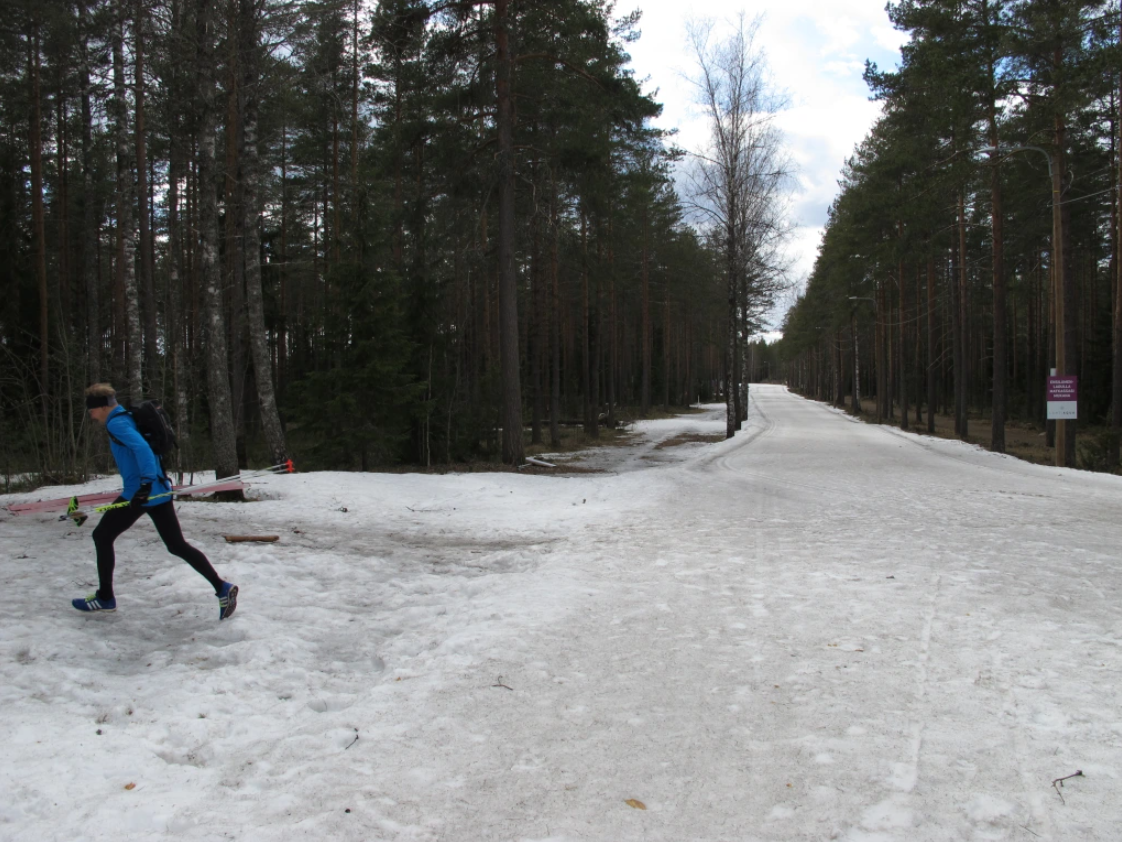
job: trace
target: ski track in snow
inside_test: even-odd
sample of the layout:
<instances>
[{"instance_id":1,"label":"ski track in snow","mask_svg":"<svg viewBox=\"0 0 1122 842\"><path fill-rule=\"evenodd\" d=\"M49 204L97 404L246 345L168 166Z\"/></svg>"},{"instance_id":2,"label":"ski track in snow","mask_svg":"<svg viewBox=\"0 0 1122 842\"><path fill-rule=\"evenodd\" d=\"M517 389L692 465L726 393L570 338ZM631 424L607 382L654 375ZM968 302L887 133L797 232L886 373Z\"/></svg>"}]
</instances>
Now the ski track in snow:
<instances>
[{"instance_id":1,"label":"ski track in snow","mask_svg":"<svg viewBox=\"0 0 1122 842\"><path fill-rule=\"evenodd\" d=\"M638 426L645 443L619 454L609 474L579 476L300 474L253 482L253 504L178 503L185 532L242 591L237 615L221 624L207 583L165 551L146 520L118 540L118 613L83 617L67 605L96 582L89 528L0 511L0 558L12 600L0 620L0 715L8 743L0 773L0 840L668 840L842 840L846 842L969 840L1115 840L1121 825L1122 626L1119 516L1122 478L1029 465L965 445L863 424L772 386L753 386L749 421L730 442L653 450L682 431L723 433L723 410ZM278 544L225 544L224 533L281 535ZM36 494L0 496L0 505L76 492L51 488ZM1086 776L1065 782L1062 800L1051 782L1080 768ZM79 490L114 488L110 477Z\"/></svg>"}]
</instances>

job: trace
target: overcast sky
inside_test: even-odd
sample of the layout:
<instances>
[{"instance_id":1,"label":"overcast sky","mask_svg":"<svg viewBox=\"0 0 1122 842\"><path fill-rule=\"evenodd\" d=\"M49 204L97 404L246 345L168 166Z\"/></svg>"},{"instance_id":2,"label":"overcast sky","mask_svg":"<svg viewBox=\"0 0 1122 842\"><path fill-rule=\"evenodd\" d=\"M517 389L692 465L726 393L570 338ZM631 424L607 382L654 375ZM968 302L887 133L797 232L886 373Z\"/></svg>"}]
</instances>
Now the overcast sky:
<instances>
[{"instance_id":1,"label":"overcast sky","mask_svg":"<svg viewBox=\"0 0 1122 842\"><path fill-rule=\"evenodd\" d=\"M792 204L798 231L791 245L796 280L803 280L812 268L829 206L837 192L837 181L844 163L878 117L879 105L869 101L869 92L862 78L866 58L886 69L896 68L904 35L893 28L885 11L885 0L722 0L718 2L667 0L618 0L617 15L640 7L642 38L629 46L636 76L665 108L657 126L679 129L678 144L689 150L705 141L705 120L693 100L693 90L686 77L694 73L697 62L687 43L685 22L691 17L712 18L717 25L714 33L728 32L741 8L749 20L758 15L763 19L755 42L763 49L776 89L786 94L790 106L778 118L789 152L798 169L798 190Z\"/></svg>"}]
</instances>

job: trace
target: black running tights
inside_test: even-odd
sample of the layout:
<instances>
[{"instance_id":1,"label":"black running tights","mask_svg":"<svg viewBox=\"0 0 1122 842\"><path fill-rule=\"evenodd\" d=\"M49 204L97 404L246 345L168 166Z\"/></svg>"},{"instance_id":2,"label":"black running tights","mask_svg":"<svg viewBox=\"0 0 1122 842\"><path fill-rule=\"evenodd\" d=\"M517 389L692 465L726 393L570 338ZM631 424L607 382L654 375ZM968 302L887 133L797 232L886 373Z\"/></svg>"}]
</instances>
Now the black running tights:
<instances>
[{"instance_id":1,"label":"black running tights","mask_svg":"<svg viewBox=\"0 0 1122 842\"><path fill-rule=\"evenodd\" d=\"M114 599L113 578L115 563L114 541L123 533L136 523L142 514L148 513L168 551L186 561L190 566L211 583L217 593L224 582L204 554L184 540L173 502L169 501L150 508L123 507L107 511L92 533L96 549L99 580L98 599Z\"/></svg>"}]
</instances>

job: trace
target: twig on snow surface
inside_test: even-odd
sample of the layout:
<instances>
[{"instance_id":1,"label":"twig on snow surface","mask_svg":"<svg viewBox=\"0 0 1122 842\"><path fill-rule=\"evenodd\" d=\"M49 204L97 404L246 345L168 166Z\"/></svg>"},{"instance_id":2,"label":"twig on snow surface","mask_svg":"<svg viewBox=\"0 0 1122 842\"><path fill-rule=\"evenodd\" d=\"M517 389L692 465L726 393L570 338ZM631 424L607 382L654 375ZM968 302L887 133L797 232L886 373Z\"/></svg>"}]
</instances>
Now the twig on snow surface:
<instances>
[{"instance_id":1,"label":"twig on snow surface","mask_svg":"<svg viewBox=\"0 0 1122 842\"><path fill-rule=\"evenodd\" d=\"M525 462L526 464L549 468L553 468L558 467L554 464L543 460L530 457L525 457ZM520 465L519 468L520 469L525 465Z\"/></svg>"},{"instance_id":2,"label":"twig on snow surface","mask_svg":"<svg viewBox=\"0 0 1122 842\"><path fill-rule=\"evenodd\" d=\"M1066 805L1066 801L1063 797L1061 790L1063 786L1063 782L1070 779L1083 776L1083 772L1081 770L1077 770L1074 774L1068 776L1055 779L1052 784L1061 799L1061 802Z\"/></svg>"},{"instance_id":3,"label":"twig on snow surface","mask_svg":"<svg viewBox=\"0 0 1122 842\"><path fill-rule=\"evenodd\" d=\"M507 685L502 682L503 677L500 674L497 678L497 683L491 686L497 688L503 688L513 692L513 688Z\"/></svg>"},{"instance_id":4,"label":"twig on snow surface","mask_svg":"<svg viewBox=\"0 0 1122 842\"><path fill-rule=\"evenodd\" d=\"M347 750L359 741L358 728L354 728L356 736L352 742L346 746L344 750Z\"/></svg>"}]
</instances>

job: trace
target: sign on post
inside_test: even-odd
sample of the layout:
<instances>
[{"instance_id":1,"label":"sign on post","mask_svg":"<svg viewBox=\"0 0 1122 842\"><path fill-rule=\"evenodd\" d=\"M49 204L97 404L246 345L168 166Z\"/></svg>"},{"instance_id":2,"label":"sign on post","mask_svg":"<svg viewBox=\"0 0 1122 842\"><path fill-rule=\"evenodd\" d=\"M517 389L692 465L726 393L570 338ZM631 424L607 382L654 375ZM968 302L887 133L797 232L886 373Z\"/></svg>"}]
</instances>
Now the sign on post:
<instances>
[{"instance_id":1,"label":"sign on post","mask_svg":"<svg viewBox=\"0 0 1122 842\"><path fill-rule=\"evenodd\" d=\"M1047 381L1047 420L1073 420L1077 418L1077 376L1048 376Z\"/></svg>"}]
</instances>

